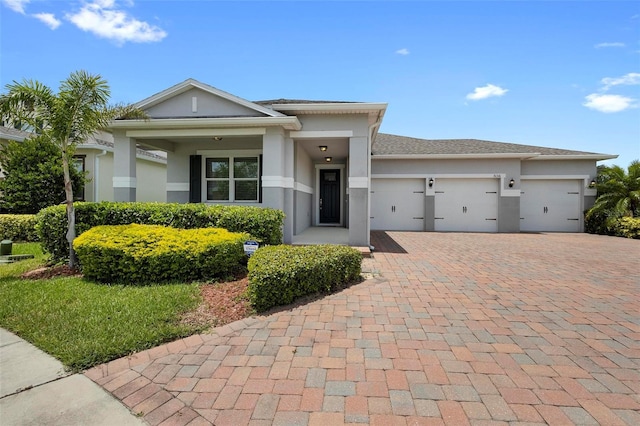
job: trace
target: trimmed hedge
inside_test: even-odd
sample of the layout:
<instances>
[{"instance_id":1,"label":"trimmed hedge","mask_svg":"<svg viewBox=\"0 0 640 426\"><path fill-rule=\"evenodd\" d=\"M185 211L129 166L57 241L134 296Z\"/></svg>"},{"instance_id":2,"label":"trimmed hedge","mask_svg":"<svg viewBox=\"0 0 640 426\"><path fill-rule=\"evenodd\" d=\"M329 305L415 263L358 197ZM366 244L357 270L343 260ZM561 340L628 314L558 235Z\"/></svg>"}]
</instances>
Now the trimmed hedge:
<instances>
[{"instance_id":1,"label":"trimmed hedge","mask_svg":"<svg viewBox=\"0 0 640 426\"><path fill-rule=\"evenodd\" d=\"M38 241L38 233L36 229L36 215L30 214L22 214L18 215L10 214L2 214L0 217L0 239L7 239L15 241L28 242L34 242Z\"/></svg>"},{"instance_id":2,"label":"trimmed hedge","mask_svg":"<svg viewBox=\"0 0 640 426\"><path fill-rule=\"evenodd\" d=\"M362 256L358 250L347 246L327 245L305 246L291 246L281 245L259 248L250 258L248 264L249 275L248 295L251 303L257 311L264 311L272 307L291 303L298 297L319 292L328 293L344 287L348 283L355 280L360 276Z\"/></svg>"},{"instance_id":3,"label":"trimmed hedge","mask_svg":"<svg viewBox=\"0 0 640 426\"><path fill-rule=\"evenodd\" d=\"M284 213L277 209L243 206L227 206L221 205L209 206L202 204L152 203L135 202L131 203L113 202L102 202L96 203L80 202L74 203L76 214L76 234L78 235L96 226L105 225L123 225L132 223L169 226L174 228L189 229L214 227L227 229L232 232L246 232L254 239L263 244L281 244ZM65 207L61 205L43 209L37 214L39 236L44 250L52 255L54 261L62 261L68 257L68 245L66 238L67 221Z\"/></svg>"},{"instance_id":4,"label":"trimmed hedge","mask_svg":"<svg viewBox=\"0 0 640 426\"><path fill-rule=\"evenodd\" d=\"M243 243L248 238L247 234L230 232L224 229L216 228L195 229L187 230L155 225L131 225L99 226L86 231L74 240L74 247L82 265L83 273L86 278L102 282L113 282L134 284L173 281L189 281L214 278L230 274L240 269L245 258Z\"/></svg>"}]
</instances>

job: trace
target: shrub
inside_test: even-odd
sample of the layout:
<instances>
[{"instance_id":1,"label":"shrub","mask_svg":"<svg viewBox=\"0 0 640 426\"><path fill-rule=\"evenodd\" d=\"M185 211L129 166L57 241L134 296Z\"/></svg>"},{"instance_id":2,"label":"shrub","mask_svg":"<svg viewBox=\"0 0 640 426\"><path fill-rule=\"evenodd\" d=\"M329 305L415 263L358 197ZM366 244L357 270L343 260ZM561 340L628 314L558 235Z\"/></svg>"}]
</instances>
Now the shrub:
<instances>
[{"instance_id":1,"label":"shrub","mask_svg":"<svg viewBox=\"0 0 640 426\"><path fill-rule=\"evenodd\" d=\"M291 303L298 297L319 292L328 293L341 288L346 284L358 278L361 272L361 264L362 256L356 249L345 246L327 245L305 246L269 246L258 249L251 257L248 264L249 274L248 296L251 303L257 311L263 311L272 307Z\"/></svg>"},{"instance_id":2,"label":"shrub","mask_svg":"<svg viewBox=\"0 0 640 426\"><path fill-rule=\"evenodd\" d=\"M609 218L607 212L599 211L585 211L585 232L593 234L597 234L606 235L610 234L609 225L608 227Z\"/></svg>"},{"instance_id":3,"label":"shrub","mask_svg":"<svg viewBox=\"0 0 640 426\"><path fill-rule=\"evenodd\" d=\"M640 239L640 218L624 217L617 220L615 225L613 227L613 234L617 236L622 237L636 239Z\"/></svg>"},{"instance_id":4,"label":"shrub","mask_svg":"<svg viewBox=\"0 0 640 426\"><path fill-rule=\"evenodd\" d=\"M28 242L33 242L38 241L38 234L36 230L36 215L29 214L19 215L5 214L0 216L0 239L7 239L15 241Z\"/></svg>"},{"instance_id":5,"label":"shrub","mask_svg":"<svg viewBox=\"0 0 640 426\"><path fill-rule=\"evenodd\" d=\"M62 154L58 146L44 137L41 136L27 139L22 142L9 142L0 152L0 165L5 175L5 179L0 181L0 191L3 195L0 206L6 212L17 214L25 213L34 214L45 207L59 204L65 201L64 180L62 162ZM72 166L69 170L75 192L84 185L85 179L84 175Z\"/></svg>"},{"instance_id":6,"label":"shrub","mask_svg":"<svg viewBox=\"0 0 640 426\"><path fill-rule=\"evenodd\" d=\"M101 282L140 283L175 281L190 281L223 276L234 272L239 269L244 258L243 242L248 238L248 234L234 233L218 228L193 229L187 230L161 226L132 224L130 225L99 226L86 231L74 240L74 247L80 260L85 277Z\"/></svg>"},{"instance_id":7,"label":"shrub","mask_svg":"<svg viewBox=\"0 0 640 426\"><path fill-rule=\"evenodd\" d=\"M139 203L99 202L101 203L75 203L76 219L76 231L78 235L96 226L105 225L123 225L132 223L169 226L175 228L190 229L215 227L224 228L232 232L246 232L254 239L264 244L281 244L284 213L276 209L245 206L207 206L203 204ZM67 226L65 206L53 206L38 212L38 231L44 250L51 254L54 261L62 261L68 257L68 245L65 237Z\"/></svg>"}]
</instances>

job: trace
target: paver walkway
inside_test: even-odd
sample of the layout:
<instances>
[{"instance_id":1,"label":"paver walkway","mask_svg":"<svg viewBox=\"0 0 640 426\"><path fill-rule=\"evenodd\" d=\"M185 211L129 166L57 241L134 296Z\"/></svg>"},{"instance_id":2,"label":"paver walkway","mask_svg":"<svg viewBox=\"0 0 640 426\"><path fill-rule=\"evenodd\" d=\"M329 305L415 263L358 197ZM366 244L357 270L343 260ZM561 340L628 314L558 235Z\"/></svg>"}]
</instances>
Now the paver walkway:
<instances>
[{"instance_id":1,"label":"paver walkway","mask_svg":"<svg viewBox=\"0 0 640 426\"><path fill-rule=\"evenodd\" d=\"M94 368L85 373L153 425L336 425L344 423L384 425L427 424L567 424L640 425L640 241L581 234L463 234L459 233L374 233L375 256L364 265L380 275L344 291L300 307L269 316L240 321L216 330L213 334L193 336Z\"/></svg>"}]
</instances>

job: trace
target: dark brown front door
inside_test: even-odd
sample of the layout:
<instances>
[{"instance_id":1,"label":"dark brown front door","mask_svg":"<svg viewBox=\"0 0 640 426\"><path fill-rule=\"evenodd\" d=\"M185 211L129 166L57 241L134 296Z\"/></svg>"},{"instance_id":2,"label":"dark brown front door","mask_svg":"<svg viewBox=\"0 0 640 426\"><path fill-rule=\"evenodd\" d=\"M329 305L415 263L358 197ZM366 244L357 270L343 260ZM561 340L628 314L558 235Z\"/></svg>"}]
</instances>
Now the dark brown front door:
<instances>
[{"instance_id":1,"label":"dark brown front door","mask_svg":"<svg viewBox=\"0 0 640 426\"><path fill-rule=\"evenodd\" d=\"M336 169L322 169L320 171L319 212L320 210L319 221L322 224L340 224L340 170Z\"/></svg>"}]
</instances>

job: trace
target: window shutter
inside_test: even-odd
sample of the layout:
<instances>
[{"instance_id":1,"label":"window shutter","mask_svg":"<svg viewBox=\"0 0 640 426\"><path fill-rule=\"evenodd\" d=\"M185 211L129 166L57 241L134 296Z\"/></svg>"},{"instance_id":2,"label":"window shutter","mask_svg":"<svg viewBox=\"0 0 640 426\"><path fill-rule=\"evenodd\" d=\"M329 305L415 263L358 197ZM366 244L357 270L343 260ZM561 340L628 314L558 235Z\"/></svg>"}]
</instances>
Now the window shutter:
<instances>
[{"instance_id":1,"label":"window shutter","mask_svg":"<svg viewBox=\"0 0 640 426\"><path fill-rule=\"evenodd\" d=\"M189 203L201 203L202 176L202 155L190 155L190 168L189 191Z\"/></svg>"},{"instance_id":2,"label":"window shutter","mask_svg":"<svg viewBox=\"0 0 640 426\"><path fill-rule=\"evenodd\" d=\"M258 203L262 203L263 199L262 198L262 183L263 163L263 156L261 153L259 156L259 166L258 187Z\"/></svg>"}]
</instances>

